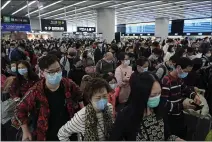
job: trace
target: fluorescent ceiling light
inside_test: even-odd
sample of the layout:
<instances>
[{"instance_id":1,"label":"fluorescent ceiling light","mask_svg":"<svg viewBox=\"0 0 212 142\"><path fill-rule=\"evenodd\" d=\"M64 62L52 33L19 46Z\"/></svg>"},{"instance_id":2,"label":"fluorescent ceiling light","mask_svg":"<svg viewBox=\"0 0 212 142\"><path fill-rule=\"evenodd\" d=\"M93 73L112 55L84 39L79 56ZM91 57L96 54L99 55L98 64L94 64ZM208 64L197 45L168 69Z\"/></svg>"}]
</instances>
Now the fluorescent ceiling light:
<instances>
[{"instance_id":1,"label":"fluorescent ceiling light","mask_svg":"<svg viewBox=\"0 0 212 142\"><path fill-rule=\"evenodd\" d=\"M63 1L58 1L56 2L55 2L51 4L44 7L42 6L41 8L40 6L40 11L41 10L45 9L54 5ZM38 9L34 11L29 13L30 14L32 14L39 11L39 10L39 9ZM27 16L28 16L28 14L24 15Z\"/></svg>"},{"instance_id":2,"label":"fluorescent ceiling light","mask_svg":"<svg viewBox=\"0 0 212 142\"><path fill-rule=\"evenodd\" d=\"M39 15L42 16L47 15L52 13L55 12L66 9L70 7L71 7L84 3L88 1L82 1L77 3L76 3L68 6L57 9L46 13ZM64 12L63 11L63 13L64 13ZM38 15L38 17L39 17L39 16Z\"/></svg>"},{"instance_id":3,"label":"fluorescent ceiling light","mask_svg":"<svg viewBox=\"0 0 212 142\"><path fill-rule=\"evenodd\" d=\"M11 1L12 0L10 0L6 2L1 8L2 11Z\"/></svg>"},{"instance_id":4,"label":"fluorescent ceiling light","mask_svg":"<svg viewBox=\"0 0 212 142\"><path fill-rule=\"evenodd\" d=\"M92 14L88 14L80 17L75 17L67 19L67 20L74 19L76 20L82 18L91 18L87 16L95 17L96 16Z\"/></svg>"},{"instance_id":5,"label":"fluorescent ceiling light","mask_svg":"<svg viewBox=\"0 0 212 142\"><path fill-rule=\"evenodd\" d=\"M72 10L65 13L68 14L66 13L71 13L77 11L78 11L89 8L93 7L107 3L112 2L110 1L106 1L104 2L92 5L85 7L74 10ZM62 15L64 14L64 12L56 15L46 17L46 18L50 18Z\"/></svg>"},{"instance_id":6,"label":"fluorescent ceiling light","mask_svg":"<svg viewBox=\"0 0 212 142\"><path fill-rule=\"evenodd\" d=\"M82 15L80 14L92 12L94 11L85 11L83 12L78 13L71 15L69 15L65 17L59 17L60 19L64 19L70 17L74 16L72 17L74 17L78 15ZM56 18L55 18L53 19L58 19Z\"/></svg>"},{"instance_id":7,"label":"fluorescent ceiling light","mask_svg":"<svg viewBox=\"0 0 212 142\"><path fill-rule=\"evenodd\" d=\"M124 5L136 2L137 1L131 1L123 3L110 6L108 7L116 7L122 5Z\"/></svg>"},{"instance_id":8,"label":"fluorescent ceiling light","mask_svg":"<svg viewBox=\"0 0 212 142\"><path fill-rule=\"evenodd\" d=\"M125 9L133 7L141 6L145 6L151 4L161 3L163 1L153 1L155 2L144 3L136 5L128 6L127 7L119 8L119 10Z\"/></svg>"},{"instance_id":9,"label":"fluorescent ceiling light","mask_svg":"<svg viewBox=\"0 0 212 142\"><path fill-rule=\"evenodd\" d=\"M13 15L26 8L27 8L27 6L26 4L25 6L14 12L11 14ZM31 1L28 5L29 6L36 2L37 1Z\"/></svg>"}]
</instances>

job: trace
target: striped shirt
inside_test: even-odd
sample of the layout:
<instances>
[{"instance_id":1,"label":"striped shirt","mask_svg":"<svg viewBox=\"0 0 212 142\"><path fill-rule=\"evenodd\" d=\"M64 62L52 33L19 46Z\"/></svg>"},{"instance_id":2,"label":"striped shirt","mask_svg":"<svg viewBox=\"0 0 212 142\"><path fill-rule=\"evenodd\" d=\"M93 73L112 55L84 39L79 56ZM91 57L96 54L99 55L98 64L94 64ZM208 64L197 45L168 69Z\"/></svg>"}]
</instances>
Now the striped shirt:
<instances>
[{"instance_id":1,"label":"striped shirt","mask_svg":"<svg viewBox=\"0 0 212 142\"><path fill-rule=\"evenodd\" d=\"M162 89L161 100L162 104L166 107L169 112L170 115L181 115L183 108L183 102L185 98L189 98L193 99L194 98L196 94L194 91L194 87L189 87L184 84L183 80L179 78L175 78L169 74L170 75L165 76L162 80Z\"/></svg>"},{"instance_id":2,"label":"striped shirt","mask_svg":"<svg viewBox=\"0 0 212 142\"><path fill-rule=\"evenodd\" d=\"M84 107L78 112L74 115L74 117L63 126L60 129L58 133L58 137L60 141L70 141L69 138L73 133L75 133L82 134L84 137L85 131L85 127L86 115L85 113L86 107ZM104 125L103 114L104 113L100 112L96 114L98 121L97 125L97 129L98 133L99 141L104 141L105 139L104 132ZM109 112L111 113L111 118L113 113L113 108L111 104L108 103Z\"/></svg>"}]
</instances>

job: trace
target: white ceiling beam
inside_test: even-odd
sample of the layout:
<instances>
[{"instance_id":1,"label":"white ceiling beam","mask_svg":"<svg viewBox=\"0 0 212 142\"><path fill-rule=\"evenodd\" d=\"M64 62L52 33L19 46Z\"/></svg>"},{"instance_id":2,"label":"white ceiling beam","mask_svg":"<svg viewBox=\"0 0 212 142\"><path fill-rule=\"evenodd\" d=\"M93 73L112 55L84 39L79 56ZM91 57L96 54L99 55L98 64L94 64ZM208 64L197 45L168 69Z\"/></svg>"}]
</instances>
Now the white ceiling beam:
<instances>
[{"instance_id":1,"label":"white ceiling beam","mask_svg":"<svg viewBox=\"0 0 212 142\"><path fill-rule=\"evenodd\" d=\"M66 14L70 13L74 13L76 11L84 10L85 9L94 7L100 5L105 4L110 2L112 1L107 1L103 2L92 5L81 8L79 8L75 10L67 11ZM60 13L56 15L45 17L49 19L50 18L56 17L64 14L64 12L62 13Z\"/></svg>"},{"instance_id":2,"label":"white ceiling beam","mask_svg":"<svg viewBox=\"0 0 212 142\"><path fill-rule=\"evenodd\" d=\"M162 3L162 1L153 1L155 2L150 2L146 3L148 2L145 3L134 5L120 8L118 9L121 10L126 9L134 7L142 6L146 6L151 4L155 4Z\"/></svg>"},{"instance_id":3,"label":"white ceiling beam","mask_svg":"<svg viewBox=\"0 0 212 142\"><path fill-rule=\"evenodd\" d=\"M7 1L6 2L1 8L2 11L11 1L11 0Z\"/></svg>"},{"instance_id":4,"label":"white ceiling beam","mask_svg":"<svg viewBox=\"0 0 212 142\"><path fill-rule=\"evenodd\" d=\"M86 13L94 12L92 11L85 11L83 12L82 12L74 14L68 15L65 17L58 17L53 19L61 18L60 19L70 18L68 17L73 17Z\"/></svg>"},{"instance_id":5,"label":"white ceiling beam","mask_svg":"<svg viewBox=\"0 0 212 142\"><path fill-rule=\"evenodd\" d=\"M116 4L108 7L112 8L116 8L118 6L129 4L137 2L138 1L130 1L128 2L123 3L121 2L120 4Z\"/></svg>"},{"instance_id":6,"label":"white ceiling beam","mask_svg":"<svg viewBox=\"0 0 212 142\"><path fill-rule=\"evenodd\" d=\"M171 4L174 4L172 3L168 3L159 5L155 5L146 7L141 7L134 9L127 10L123 11L124 10L120 11L117 11L120 9L117 9L116 13L125 12L130 12L138 10L142 11L149 10L151 9L149 8L154 8L155 10L164 9L164 10L167 9L172 8L176 8L180 6L184 6L182 7L188 6L190 7L194 5L197 5L197 7L200 7L200 4L206 3L204 2L196 2L196 4L194 0L193 3L194 4L189 3L186 1L178 1L180 2L175 2L175 4L179 4L180 3L184 5L180 5L170 6L165 8L162 6L167 6ZM186 4L183 4L184 3Z\"/></svg>"},{"instance_id":7,"label":"white ceiling beam","mask_svg":"<svg viewBox=\"0 0 212 142\"><path fill-rule=\"evenodd\" d=\"M57 1L53 3L41 8L40 6L40 11L55 5L63 1L61 0L59 1ZM26 16L30 15L39 11L39 9L38 9L36 10L35 10L31 12L30 13L25 15Z\"/></svg>"},{"instance_id":8,"label":"white ceiling beam","mask_svg":"<svg viewBox=\"0 0 212 142\"><path fill-rule=\"evenodd\" d=\"M26 5L16 11L11 14L13 15L17 13L26 8L27 8L27 5ZM29 6L35 3L37 1L31 1L28 5Z\"/></svg>"},{"instance_id":9,"label":"white ceiling beam","mask_svg":"<svg viewBox=\"0 0 212 142\"><path fill-rule=\"evenodd\" d=\"M41 17L46 15L51 14L58 11L61 11L68 8L79 5L80 4L87 2L88 1L83 1L69 5L65 7L60 8L46 13L40 15ZM64 12L63 13L64 15ZM39 16L38 15L38 17L39 17Z\"/></svg>"}]
</instances>

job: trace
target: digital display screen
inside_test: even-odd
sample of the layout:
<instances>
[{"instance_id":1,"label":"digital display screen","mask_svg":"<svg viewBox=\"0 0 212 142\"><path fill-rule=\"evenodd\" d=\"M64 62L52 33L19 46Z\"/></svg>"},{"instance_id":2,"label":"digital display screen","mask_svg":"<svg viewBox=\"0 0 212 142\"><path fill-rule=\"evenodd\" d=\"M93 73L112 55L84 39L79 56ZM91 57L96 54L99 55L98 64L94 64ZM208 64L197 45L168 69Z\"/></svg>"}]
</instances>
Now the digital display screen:
<instances>
[{"instance_id":1,"label":"digital display screen","mask_svg":"<svg viewBox=\"0 0 212 142\"><path fill-rule=\"evenodd\" d=\"M196 19L188 20L184 20L184 28L183 32L186 33L197 33L208 32L212 32L212 18L208 18L206 19Z\"/></svg>"},{"instance_id":2,"label":"digital display screen","mask_svg":"<svg viewBox=\"0 0 212 142\"><path fill-rule=\"evenodd\" d=\"M53 20L45 19L41 19L41 25L42 31L51 31L60 32L67 31L67 25L65 20Z\"/></svg>"},{"instance_id":3,"label":"digital display screen","mask_svg":"<svg viewBox=\"0 0 212 142\"><path fill-rule=\"evenodd\" d=\"M24 17L20 17L8 16L1 16L1 23L6 23L10 24L8 23L13 24L30 24L30 22L29 18Z\"/></svg>"},{"instance_id":4,"label":"digital display screen","mask_svg":"<svg viewBox=\"0 0 212 142\"><path fill-rule=\"evenodd\" d=\"M135 33L135 34L139 33L137 34L142 33L155 33L155 22L151 22L149 23L145 23L131 24L127 24L126 27L126 33L130 33L128 34ZM168 30L170 34L171 31L171 23L173 22L169 21L169 23Z\"/></svg>"},{"instance_id":5,"label":"digital display screen","mask_svg":"<svg viewBox=\"0 0 212 142\"><path fill-rule=\"evenodd\" d=\"M77 27L77 32L90 32L91 33L96 32L96 28L94 27Z\"/></svg>"}]
</instances>

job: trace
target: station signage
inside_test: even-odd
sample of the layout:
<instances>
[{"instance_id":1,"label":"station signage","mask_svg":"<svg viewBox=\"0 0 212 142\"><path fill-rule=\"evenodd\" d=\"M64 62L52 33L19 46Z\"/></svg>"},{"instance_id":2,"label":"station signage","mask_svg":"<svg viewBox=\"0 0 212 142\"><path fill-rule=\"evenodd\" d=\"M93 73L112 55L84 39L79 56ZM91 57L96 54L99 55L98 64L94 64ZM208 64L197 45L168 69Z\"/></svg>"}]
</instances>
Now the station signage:
<instances>
[{"instance_id":1,"label":"station signage","mask_svg":"<svg viewBox=\"0 0 212 142\"><path fill-rule=\"evenodd\" d=\"M24 17L20 17L8 16L1 16L1 23L16 24L30 24L30 22L29 18Z\"/></svg>"},{"instance_id":2,"label":"station signage","mask_svg":"<svg viewBox=\"0 0 212 142\"><path fill-rule=\"evenodd\" d=\"M62 32L67 31L67 25L65 20L57 20L45 19L41 19L41 27L42 31L58 32Z\"/></svg>"},{"instance_id":3,"label":"station signage","mask_svg":"<svg viewBox=\"0 0 212 142\"><path fill-rule=\"evenodd\" d=\"M96 32L96 28L94 27L77 27L77 32L86 32L91 33Z\"/></svg>"},{"instance_id":4,"label":"station signage","mask_svg":"<svg viewBox=\"0 0 212 142\"><path fill-rule=\"evenodd\" d=\"M31 31L31 27L30 24L12 24L2 23L1 26L1 31Z\"/></svg>"}]
</instances>

